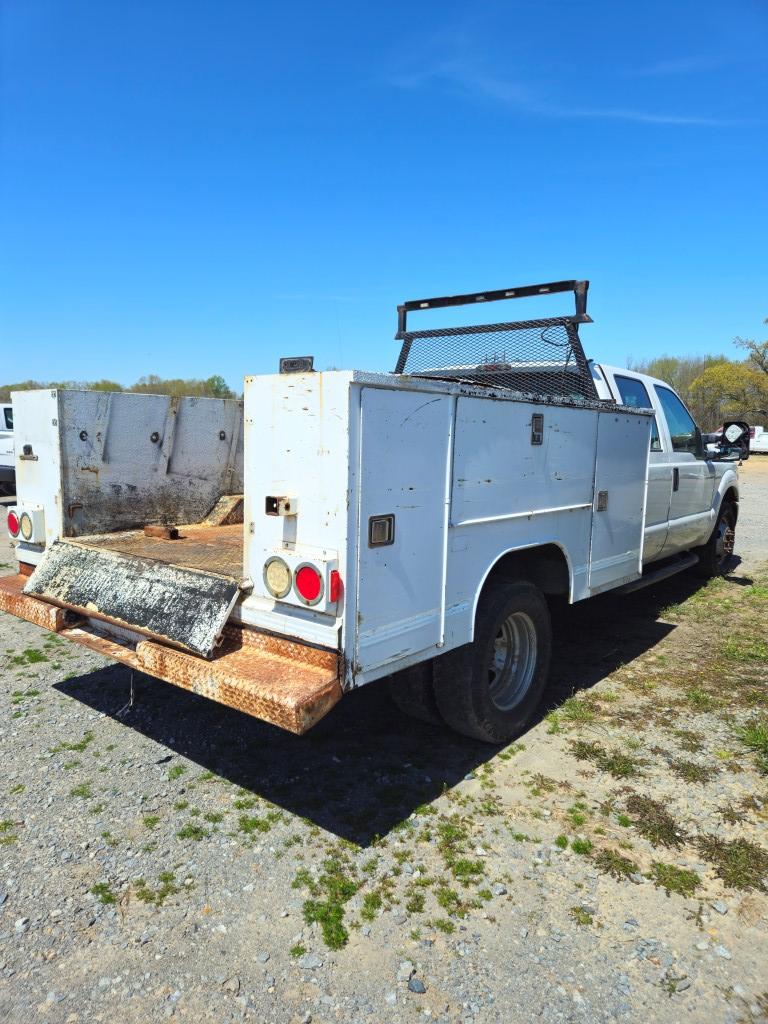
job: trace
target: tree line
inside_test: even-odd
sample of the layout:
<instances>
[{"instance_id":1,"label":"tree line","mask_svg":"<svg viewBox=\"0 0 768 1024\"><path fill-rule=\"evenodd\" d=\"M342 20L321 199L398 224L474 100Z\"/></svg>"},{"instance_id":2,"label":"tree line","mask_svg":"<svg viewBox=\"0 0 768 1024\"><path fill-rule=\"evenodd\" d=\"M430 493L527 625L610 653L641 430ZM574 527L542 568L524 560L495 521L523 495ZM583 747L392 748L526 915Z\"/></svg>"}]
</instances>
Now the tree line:
<instances>
[{"instance_id":1,"label":"tree line","mask_svg":"<svg viewBox=\"0 0 768 1024\"><path fill-rule=\"evenodd\" d=\"M706 430L713 430L726 419L744 419L752 423L768 423L768 339L762 342L737 337L733 344L747 353L745 359L734 359L724 354L684 357L665 355L646 360L630 360L630 368L665 381L675 389L688 406L696 422Z\"/></svg>"},{"instance_id":2,"label":"tree line","mask_svg":"<svg viewBox=\"0 0 768 1024\"><path fill-rule=\"evenodd\" d=\"M189 379L173 378L167 379L152 374L140 377L132 386L124 386L117 382L105 379L94 381L53 381L45 382L29 380L12 384L0 385L0 401L10 401L10 392L37 389L67 388L108 391L199 397L236 398L236 393L228 387L223 377L219 375L214 375L206 379Z\"/></svg>"}]
</instances>

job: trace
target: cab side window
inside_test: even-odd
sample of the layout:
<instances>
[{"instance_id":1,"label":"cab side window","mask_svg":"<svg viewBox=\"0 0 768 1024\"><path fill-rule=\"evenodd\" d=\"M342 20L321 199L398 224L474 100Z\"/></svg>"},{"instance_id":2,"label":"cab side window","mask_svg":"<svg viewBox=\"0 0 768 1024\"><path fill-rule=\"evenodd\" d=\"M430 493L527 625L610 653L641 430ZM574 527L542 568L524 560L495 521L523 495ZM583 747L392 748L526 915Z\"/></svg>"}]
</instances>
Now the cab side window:
<instances>
[{"instance_id":1,"label":"cab side window","mask_svg":"<svg viewBox=\"0 0 768 1024\"><path fill-rule=\"evenodd\" d=\"M13 428L13 411L9 408L4 409L5 427L10 430L14 429Z\"/></svg>"},{"instance_id":2,"label":"cab side window","mask_svg":"<svg viewBox=\"0 0 768 1024\"><path fill-rule=\"evenodd\" d=\"M647 390L642 381L632 378L616 375L614 377L623 405L634 408L652 409L652 405ZM652 426L650 444L650 451L658 451L662 450L656 418L654 415Z\"/></svg>"},{"instance_id":3,"label":"cab side window","mask_svg":"<svg viewBox=\"0 0 768 1024\"><path fill-rule=\"evenodd\" d=\"M664 387L656 386L656 391L667 421L671 437L673 450L677 452L687 452L697 456L697 443L696 426L687 409L675 393Z\"/></svg>"}]
</instances>

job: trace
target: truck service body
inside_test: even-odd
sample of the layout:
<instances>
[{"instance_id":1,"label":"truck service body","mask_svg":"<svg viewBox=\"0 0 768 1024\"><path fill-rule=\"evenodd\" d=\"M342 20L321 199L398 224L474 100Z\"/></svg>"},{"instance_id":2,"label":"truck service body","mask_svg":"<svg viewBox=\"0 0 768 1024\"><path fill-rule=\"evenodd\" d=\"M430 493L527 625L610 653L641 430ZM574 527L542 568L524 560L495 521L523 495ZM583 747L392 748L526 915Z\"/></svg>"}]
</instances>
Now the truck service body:
<instances>
[{"instance_id":1,"label":"truck service body","mask_svg":"<svg viewBox=\"0 0 768 1024\"><path fill-rule=\"evenodd\" d=\"M401 354L396 373L314 372L297 359L281 374L246 377L242 404L232 401L56 390L15 393L18 504L8 514L21 572L0 582L0 607L141 670L301 734L326 713L347 690L389 676L393 695L403 709L490 741L506 740L528 722L546 681L551 636L546 597L560 594L573 603L613 589L631 589L696 564L718 572L731 554L739 500L734 463L705 456L701 436L680 399L665 383L628 371L586 362L577 333L586 316L586 281L561 283L399 306ZM574 289L576 316L433 332L408 331L406 315L418 309ZM453 347L447 361L433 362L435 342ZM480 354L455 355L470 340Z\"/></svg>"}]
</instances>

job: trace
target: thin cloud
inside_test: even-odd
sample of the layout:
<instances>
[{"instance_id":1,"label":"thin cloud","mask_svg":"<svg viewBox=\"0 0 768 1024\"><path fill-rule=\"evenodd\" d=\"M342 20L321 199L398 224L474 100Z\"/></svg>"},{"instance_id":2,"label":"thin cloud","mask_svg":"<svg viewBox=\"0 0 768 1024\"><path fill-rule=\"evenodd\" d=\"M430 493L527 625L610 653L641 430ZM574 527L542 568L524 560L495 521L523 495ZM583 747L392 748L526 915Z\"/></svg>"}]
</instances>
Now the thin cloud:
<instances>
[{"instance_id":1,"label":"thin cloud","mask_svg":"<svg viewBox=\"0 0 768 1024\"><path fill-rule=\"evenodd\" d=\"M418 89L433 82L442 82L466 95L491 99L521 113L559 119L579 119L608 120L661 125L715 127L728 127L765 122L748 119L724 119L685 114L650 111L621 107L587 107L559 105L542 100L521 84L483 74L459 61L453 61L436 65L432 68L411 74L400 75L391 79L392 84L405 89Z\"/></svg>"},{"instance_id":2,"label":"thin cloud","mask_svg":"<svg viewBox=\"0 0 768 1024\"><path fill-rule=\"evenodd\" d=\"M710 72L718 69L729 63L728 58L699 55L673 58L657 62L648 66L626 71L625 74L630 77L642 78L682 76Z\"/></svg>"}]
</instances>

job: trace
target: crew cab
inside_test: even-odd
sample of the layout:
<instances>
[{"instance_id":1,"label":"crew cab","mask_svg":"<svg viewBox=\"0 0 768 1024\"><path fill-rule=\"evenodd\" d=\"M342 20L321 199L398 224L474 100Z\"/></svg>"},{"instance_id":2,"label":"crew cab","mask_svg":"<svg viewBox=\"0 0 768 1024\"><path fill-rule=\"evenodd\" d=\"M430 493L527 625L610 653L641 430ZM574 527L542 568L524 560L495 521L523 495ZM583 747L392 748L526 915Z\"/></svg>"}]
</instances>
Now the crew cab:
<instances>
[{"instance_id":1,"label":"crew cab","mask_svg":"<svg viewBox=\"0 0 768 1024\"><path fill-rule=\"evenodd\" d=\"M19 563L19 575L0 579L0 607L142 671L300 734L308 729L351 689L387 678L396 703L407 712L488 742L506 742L529 724L546 686L553 632L548 602L555 597L574 603L605 593L629 591L690 567L710 575L728 568L738 511L738 482L730 436L711 457L683 402L664 382L586 360L578 330L587 323L587 281L567 281L402 303L398 308L399 355L393 373L314 372L311 357L281 359L279 374L245 377L243 402L57 389L14 394L19 497L7 520ZM576 311L548 318L413 330L407 319L419 312L571 292Z\"/></svg>"}]
</instances>

